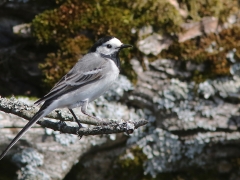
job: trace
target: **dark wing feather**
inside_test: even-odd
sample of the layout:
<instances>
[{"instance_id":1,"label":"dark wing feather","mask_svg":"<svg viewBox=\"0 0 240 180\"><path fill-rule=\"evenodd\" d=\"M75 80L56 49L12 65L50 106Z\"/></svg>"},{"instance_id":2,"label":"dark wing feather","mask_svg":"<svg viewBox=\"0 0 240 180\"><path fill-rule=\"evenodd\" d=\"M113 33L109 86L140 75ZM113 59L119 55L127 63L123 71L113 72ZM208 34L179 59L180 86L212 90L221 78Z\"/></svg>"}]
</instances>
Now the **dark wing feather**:
<instances>
[{"instance_id":1,"label":"dark wing feather","mask_svg":"<svg viewBox=\"0 0 240 180\"><path fill-rule=\"evenodd\" d=\"M61 78L59 82L55 84L55 85L50 91L50 92L43 97L34 103L38 104L44 101L49 100L53 100L65 94L75 90L87 84L92 83L102 78L104 74L103 74L102 70L105 66L107 61L103 58L93 59L88 59L92 56L86 55L79 61L77 63L66 75ZM84 61L89 61L87 64L90 66L82 65L87 62Z\"/></svg>"}]
</instances>

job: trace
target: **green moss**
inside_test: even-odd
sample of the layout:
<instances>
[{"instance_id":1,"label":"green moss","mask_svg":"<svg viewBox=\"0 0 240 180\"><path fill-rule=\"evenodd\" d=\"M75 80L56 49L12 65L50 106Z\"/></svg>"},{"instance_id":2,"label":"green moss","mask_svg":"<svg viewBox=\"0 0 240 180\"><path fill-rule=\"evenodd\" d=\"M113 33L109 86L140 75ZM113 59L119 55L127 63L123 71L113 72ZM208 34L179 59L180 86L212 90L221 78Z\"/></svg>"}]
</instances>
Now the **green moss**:
<instances>
[{"instance_id":1,"label":"green moss","mask_svg":"<svg viewBox=\"0 0 240 180\"><path fill-rule=\"evenodd\" d=\"M184 10L188 12L188 16L187 19L190 19L194 21L198 21L201 20L202 17L211 16L212 16L216 17L220 19L220 22L226 22L230 14L233 14L238 12L238 0L227 1L223 0L178 0L179 4L180 2L180 7L184 9Z\"/></svg>"},{"instance_id":2,"label":"green moss","mask_svg":"<svg viewBox=\"0 0 240 180\"><path fill-rule=\"evenodd\" d=\"M72 0L56 0L53 9L44 12L36 16L32 23L33 34L40 45L51 47L45 61L40 66L43 72L45 85L48 89L66 73L75 64L79 57L79 55L83 55L96 40L105 35L112 35L118 37L122 42L135 45L138 40L138 33L131 33L133 28L137 32L143 27L149 25L153 27L154 31L161 34L165 34L174 39L175 35L182 31L181 24L190 20L196 21L200 21L202 17L209 16L214 16L220 19L220 23L224 23L229 15L237 12L238 0L229 1L219 0L178 0L181 8L188 12L188 16L184 18L174 6L167 0L150 0L146 1L138 0L135 1L121 0L112 1L108 0L99 1L95 0L84 1ZM163 52L162 57L184 60L189 60L209 65L206 73L203 75L196 71L193 78L199 81L208 77L213 77L220 75L228 75L230 65L225 56L226 52L231 48L235 48L236 43L231 44L230 48L225 48L228 44L213 34L206 37L198 38L182 43L175 42L167 51ZM136 47L131 50L126 50L121 53L122 68L122 72L133 80L137 77L132 69L129 60L134 56L141 60L142 55ZM224 46L224 53L218 49L211 53L206 53L206 49L210 46L213 41L217 41L218 48Z\"/></svg>"},{"instance_id":3,"label":"green moss","mask_svg":"<svg viewBox=\"0 0 240 180\"><path fill-rule=\"evenodd\" d=\"M137 147L132 147L132 148L127 150L127 152L126 152L117 158L114 163L114 167L117 167L113 169L113 170L106 179L114 179L119 180L117 179L133 180L138 179L145 180L149 179L148 180L152 179L150 175L145 176L144 173L143 165L144 163L147 159L146 155L144 155L142 151L139 147L135 146ZM133 160L132 158L126 158L125 156L130 153L134 156ZM115 178L110 178L110 177L114 177ZM118 176L115 175L117 174Z\"/></svg>"},{"instance_id":4,"label":"green moss","mask_svg":"<svg viewBox=\"0 0 240 180\"><path fill-rule=\"evenodd\" d=\"M217 169L216 166L210 167L206 165L206 166L202 167L194 166L186 168L182 168L177 171L166 172L157 174L156 178L151 177L151 175L147 174L148 175L144 175L144 169L143 167L144 163L147 159L146 155L144 155L142 151L143 150L136 146L129 149L123 154L116 159L113 165L114 168L111 169L111 172L109 172L109 176L106 177L106 179L114 179L118 180L122 179L129 180L154 180L158 179L165 180L186 180L191 179L200 180L204 179L206 180L229 179L230 174L219 175L218 167ZM239 158L230 160L230 162L233 166L234 168L238 168L240 163ZM127 153L128 154L130 153L135 157L133 158L126 158ZM218 164L218 162L215 163Z\"/></svg>"},{"instance_id":5,"label":"green moss","mask_svg":"<svg viewBox=\"0 0 240 180\"><path fill-rule=\"evenodd\" d=\"M189 11L189 16L194 20L199 20L202 18L200 17L209 16L213 16L217 17L218 16L220 11L223 9L222 4L222 2L218 0L199 0L195 1L191 0L186 0L186 3L188 7Z\"/></svg>"},{"instance_id":6,"label":"green moss","mask_svg":"<svg viewBox=\"0 0 240 180\"><path fill-rule=\"evenodd\" d=\"M107 0L103 1L92 0L88 1L66 0L60 0L55 3L60 5L58 7L44 12L36 16L32 23L33 35L41 45L47 45L53 48L45 60L40 66L45 77L44 81L47 87L51 86L72 67L79 57L75 54L81 55L99 38L106 35L112 35L118 37L123 42L131 44L135 44L137 39L137 33L131 33L132 28L139 29L146 25L152 25L156 31L170 34L175 33L180 31L180 26L183 20L178 11L167 0L161 1L154 0L146 1L137 0L133 2L124 0L110 1ZM130 55L128 50L121 53L123 70L125 70L122 72L132 79L136 76L131 67L129 59L136 54L138 50L136 48L131 51ZM80 37L85 39L76 43L75 37L76 38Z\"/></svg>"},{"instance_id":7,"label":"green moss","mask_svg":"<svg viewBox=\"0 0 240 180\"><path fill-rule=\"evenodd\" d=\"M220 76L225 76L230 75L229 71L231 63L227 58L227 54L234 49L236 49L235 57L239 62L240 58L240 37L239 39L240 27L235 25L234 27L224 30L218 34L213 33L206 36L196 38L182 43L176 42L171 45L168 50L164 50L161 55L162 57L171 59L188 61L192 61L196 63L201 63L205 65L205 72L197 72L199 71L194 72L193 79L197 82L201 82L208 78L214 78Z\"/></svg>"},{"instance_id":8,"label":"green moss","mask_svg":"<svg viewBox=\"0 0 240 180\"><path fill-rule=\"evenodd\" d=\"M82 53L83 54L87 53L87 47L89 47L92 42L87 38L84 36L78 36L73 39L74 38L70 38L66 39L62 44L61 42L59 49L56 51L58 52L48 53L44 63L42 63L39 65L43 72L46 78L44 79L44 83L48 90L57 80L58 80L69 71L76 62Z\"/></svg>"}]
</instances>

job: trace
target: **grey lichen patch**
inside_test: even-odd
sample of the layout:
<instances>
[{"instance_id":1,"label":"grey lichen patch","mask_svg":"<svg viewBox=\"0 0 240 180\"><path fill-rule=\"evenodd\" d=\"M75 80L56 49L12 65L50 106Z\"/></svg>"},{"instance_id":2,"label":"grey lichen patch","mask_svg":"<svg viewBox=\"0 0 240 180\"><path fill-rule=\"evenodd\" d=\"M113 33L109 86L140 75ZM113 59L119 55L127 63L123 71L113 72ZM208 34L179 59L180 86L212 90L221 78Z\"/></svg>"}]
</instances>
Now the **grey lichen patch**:
<instances>
[{"instance_id":1,"label":"grey lichen patch","mask_svg":"<svg viewBox=\"0 0 240 180\"><path fill-rule=\"evenodd\" d=\"M238 101L239 99L240 79L236 72L232 77L222 77L214 79L208 79L199 84L191 81L191 74L195 71L201 71L205 67L190 62L186 63L165 59L160 60L160 59L150 64L150 70L145 72L144 73L144 77L139 70L140 81L137 89L131 96L131 102L134 102L136 105L143 104L151 109L157 116L157 122L163 125L163 127L171 131L183 129L193 130L196 129L215 130L218 128L227 128L229 119L238 113L239 107L238 105L226 102L224 101ZM151 85L145 85L150 80ZM211 121L208 120L213 118L217 120ZM235 66L233 73L237 71Z\"/></svg>"},{"instance_id":2,"label":"grey lichen patch","mask_svg":"<svg viewBox=\"0 0 240 180\"><path fill-rule=\"evenodd\" d=\"M143 154L145 154L147 158L144 162L143 166L144 168L144 174L146 175L150 174L155 179L159 174L163 173L176 171L180 169L185 169L191 167L203 167L212 160L205 156L205 148L215 143L223 142L226 140L238 140L240 137L240 132L232 133L225 133L221 132L211 133L199 133L191 139L185 139L166 131L159 128L156 128L152 133L138 139L137 144L142 150ZM134 155L130 152L127 151L124 157L130 159L135 159ZM129 140L130 143L132 138L138 138L134 134Z\"/></svg>"},{"instance_id":3,"label":"grey lichen patch","mask_svg":"<svg viewBox=\"0 0 240 180\"><path fill-rule=\"evenodd\" d=\"M22 171L18 172L18 180L41 180L39 179L44 180L51 180L51 177L49 175L42 171L34 167L30 166L28 166L21 168L21 170Z\"/></svg>"},{"instance_id":4,"label":"grey lichen patch","mask_svg":"<svg viewBox=\"0 0 240 180\"><path fill-rule=\"evenodd\" d=\"M119 101L123 96L125 92L130 91L134 89L134 87L133 85L127 77L122 75L119 75L118 79L113 83L110 89L110 90L107 91L103 96L103 97L109 101Z\"/></svg>"},{"instance_id":5,"label":"grey lichen patch","mask_svg":"<svg viewBox=\"0 0 240 180\"><path fill-rule=\"evenodd\" d=\"M240 85L239 70L240 69L238 63L231 66L231 76L221 77L213 79L206 79L199 83L194 82L191 78L195 71L203 72L206 66L200 63L174 61L167 59L159 59L149 64L148 69L144 72L138 68L138 64L133 62L134 68L139 76L137 86L131 94L130 102L141 107L149 107L149 113L155 117L155 123L150 124L142 129L135 131L128 141L128 145L136 144L142 149L142 153L148 158L144 162L144 173L157 178L164 173L176 171L186 171L192 168L209 169L208 163L213 167L217 166L217 161L215 164L210 157L215 149L221 153L215 155L215 159L229 156L232 153L217 148L238 142L240 137L238 130L240 126L239 117L239 111L240 107L239 102ZM134 158L130 153L128 157ZM209 153L210 148L213 152Z\"/></svg>"},{"instance_id":6,"label":"grey lichen patch","mask_svg":"<svg viewBox=\"0 0 240 180\"><path fill-rule=\"evenodd\" d=\"M74 144L78 139L79 138L75 135L71 134L62 134L58 132L54 132L54 135L55 141L65 146L69 146L70 144Z\"/></svg>"},{"instance_id":7,"label":"grey lichen patch","mask_svg":"<svg viewBox=\"0 0 240 180\"><path fill-rule=\"evenodd\" d=\"M18 180L33 180L38 179L49 180L51 179L49 175L39 169L38 167L42 166L44 162L44 156L38 152L34 149L30 148L26 148L28 149L24 149L21 153L14 154L14 155L12 158L12 162L17 165L20 169L18 173Z\"/></svg>"},{"instance_id":8,"label":"grey lichen patch","mask_svg":"<svg viewBox=\"0 0 240 180\"><path fill-rule=\"evenodd\" d=\"M55 141L64 146L70 146L72 144L77 143L78 139L79 139L76 135L72 134L70 134L64 133L64 134L58 131L55 131L51 129L47 128L45 128L45 131L46 135L51 136L53 136ZM67 124L72 126L76 126L77 123L69 122ZM59 122L59 124L63 123L64 122Z\"/></svg>"},{"instance_id":9,"label":"grey lichen patch","mask_svg":"<svg viewBox=\"0 0 240 180\"><path fill-rule=\"evenodd\" d=\"M232 77L219 78L212 80L207 80L202 83L199 84L199 88L198 90L199 94L201 94L207 99L211 97L218 96L219 96L224 99L226 98L235 99L239 99L239 94L238 96L240 85L240 77L238 76L234 76Z\"/></svg>"},{"instance_id":10,"label":"grey lichen patch","mask_svg":"<svg viewBox=\"0 0 240 180\"><path fill-rule=\"evenodd\" d=\"M167 132L157 128L152 134L147 136L143 138L137 142L137 143L141 149L142 147L143 153L147 156L148 160L145 162L144 169L144 174L148 174L148 173L152 175L152 177L156 177L157 173L165 171L167 171L169 162L174 162L179 161L181 157L179 153L181 150L181 143L178 139L178 137L171 134Z\"/></svg>"},{"instance_id":11,"label":"grey lichen patch","mask_svg":"<svg viewBox=\"0 0 240 180\"><path fill-rule=\"evenodd\" d=\"M26 165L27 164L32 166L35 167L43 165L44 160L43 159L43 155L38 152L35 150L31 148L26 148L28 149L25 149L20 153L15 154L12 158L12 161L17 165L21 167Z\"/></svg>"}]
</instances>

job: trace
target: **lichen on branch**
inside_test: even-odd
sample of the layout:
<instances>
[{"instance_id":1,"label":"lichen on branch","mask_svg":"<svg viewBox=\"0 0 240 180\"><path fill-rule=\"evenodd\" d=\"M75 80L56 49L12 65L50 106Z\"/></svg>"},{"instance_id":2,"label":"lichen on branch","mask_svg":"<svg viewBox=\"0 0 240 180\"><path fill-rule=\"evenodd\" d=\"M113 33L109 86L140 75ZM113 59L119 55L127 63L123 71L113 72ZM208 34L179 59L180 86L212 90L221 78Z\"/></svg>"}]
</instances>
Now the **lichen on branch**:
<instances>
[{"instance_id":1,"label":"lichen on branch","mask_svg":"<svg viewBox=\"0 0 240 180\"><path fill-rule=\"evenodd\" d=\"M46 117L61 120L62 122L55 122L48 120L39 120L37 123L44 127L52 129L56 131L60 131L61 133L78 134L79 136L88 135L89 135L111 134L125 132L129 134L131 134L135 129L148 123L148 121L146 120L131 121L131 120L126 121L122 120L111 120L105 121L107 120L100 121L90 118L83 118L79 119L81 123L93 125L98 125L98 126L91 128L83 128L79 129L78 127L70 126L65 123L62 123L64 121L73 121L73 117L69 114L65 114L61 113L61 110L55 110ZM23 118L29 121L38 110L38 109L32 106L29 106L21 102L14 98L6 99L8 98L1 98L0 96L0 111L13 114Z\"/></svg>"}]
</instances>

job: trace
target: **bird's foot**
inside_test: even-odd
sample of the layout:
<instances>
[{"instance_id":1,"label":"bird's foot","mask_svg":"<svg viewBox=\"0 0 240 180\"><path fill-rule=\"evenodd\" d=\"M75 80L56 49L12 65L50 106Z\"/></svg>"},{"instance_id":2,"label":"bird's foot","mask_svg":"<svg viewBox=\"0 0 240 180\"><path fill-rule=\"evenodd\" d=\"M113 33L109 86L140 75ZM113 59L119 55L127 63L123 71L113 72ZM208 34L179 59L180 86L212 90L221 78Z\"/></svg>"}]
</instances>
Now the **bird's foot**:
<instances>
[{"instance_id":1,"label":"bird's foot","mask_svg":"<svg viewBox=\"0 0 240 180\"><path fill-rule=\"evenodd\" d=\"M80 126L77 130L76 134L78 135L79 139L80 141L83 136L84 135L79 134L79 131L82 127L83 129L83 125L81 128Z\"/></svg>"}]
</instances>

